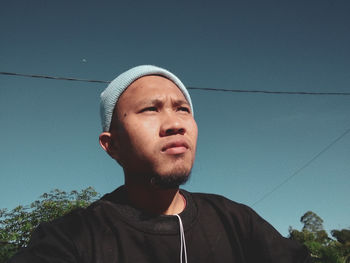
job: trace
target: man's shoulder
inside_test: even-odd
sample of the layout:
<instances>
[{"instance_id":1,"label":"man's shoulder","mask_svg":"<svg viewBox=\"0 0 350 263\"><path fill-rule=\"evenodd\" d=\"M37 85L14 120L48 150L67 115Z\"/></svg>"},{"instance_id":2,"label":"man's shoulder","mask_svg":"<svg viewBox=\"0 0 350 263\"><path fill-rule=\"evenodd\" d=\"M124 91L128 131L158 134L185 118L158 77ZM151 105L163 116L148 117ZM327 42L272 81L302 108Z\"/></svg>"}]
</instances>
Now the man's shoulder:
<instances>
[{"instance_id":1,"label":"man's shoulder","mask_svg":"<svg viewBox=\"0 0 350 263\"><path fill-rule=\"evenodd\" d=\"M184 191L189 195L190 195L196 204L201 208L207 209L210 208L215 209L216 212L221 211L222 213L226 213L230 214L246 216L254 216L256 215L255 211L248 206L244 204L234 201L222 195L211 193L190 192Z\"/></svg>"},{"instance_id":2,"label":"man's shoulder","mask_svg":"<svg viewBox=\"0 0 350 263\"><path fill-rule=\"evenodd\" d=\"M186 192L192 195L193 197L206 200L211 200L227 202L232 203L239 205L240 204L236 202L231 200L226 197L222 195L212 193L194 192Z\"/></svg>"},{"instance_id":3,"label":"man's shoulder","mask_svg":"<svg viewBox=\"0 0 350 263\"><path fill-rule=\"evenodd\" d=\"M224 196L219 194L209 193L195 192L191 192L185 191L186 193L190 195L196 200L201 200L205 202L210 202L226 205L237 207L242 208L248 207L247 206L243 204L232 200Z\"/></svg>"},{"instance_id":4,"label":"man's shoulder","mask_svg":"<svg viewBox=\"0 0 350 263\"><path fill-rule=\"evenodd\" d=\"M42 222L38 229L56 229L64 232L70 234L76 234L82 231L86 228L93 223L95 225L99 225L95 223L101 220L101 216L106 209L108 205L108 201L100 199L92 203L87 207L83 208L77 208L72 210L66 214L53 220L49 222Z\"/></svg>"}]
</instances>

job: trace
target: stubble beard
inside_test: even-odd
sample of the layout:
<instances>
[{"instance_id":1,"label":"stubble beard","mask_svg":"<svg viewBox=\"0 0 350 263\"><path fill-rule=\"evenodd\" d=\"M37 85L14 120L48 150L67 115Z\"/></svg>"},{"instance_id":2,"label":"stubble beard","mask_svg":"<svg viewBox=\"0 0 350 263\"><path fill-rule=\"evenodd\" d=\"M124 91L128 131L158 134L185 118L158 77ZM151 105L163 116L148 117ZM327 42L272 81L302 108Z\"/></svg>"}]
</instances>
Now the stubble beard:
<instances>
[{"instance_id":1,"label":"stubble beard","mask_svg":"<svg viewBox=\"0 0 350 263\"><path fill-rule=\"evenodd\" d=\"M164 169L161 164L165 160L160 160L155 163L145 162L137 167L135 171L127 171L124 167L124 173L129 179L131 181L138 184L148 185L155 188L160 189L168 190L173 189L178 189L180 185L185 184L188 180L190 176L193 164L193 162L190 164L179 163L175 164L176 160L171 161L173 162L172 167L168 167Z\"/></svg>"},{"instance_id":2,"label":"stubble beard","mask_svg":"<svg viewBox=\"0 0 350 263\"><path fill-rule=\"evenodd\" d=\"M174 171L170 173L165 175L155 174L151 176L150 181L151 185L158 188L163 189L175 189L184 184L187 182L190 176L191 171L185 170L177 170L179 171Z\"/></svg>"},{"instance_id":3,"label":"stubble beard","mask_svg":"<svg viewBox=\"0 0 350 263\"><path fill-rule=\"evenodd\" d=\"M141 172L127 172L124 168L124 173L130 182L146 186L147 185L160 189L168 190L171 189L177 189L181 185L185 184L189 178L192 170L184 167L179 168L166 172L149 171L145 173Z\"/></svg>"}]
</instances>

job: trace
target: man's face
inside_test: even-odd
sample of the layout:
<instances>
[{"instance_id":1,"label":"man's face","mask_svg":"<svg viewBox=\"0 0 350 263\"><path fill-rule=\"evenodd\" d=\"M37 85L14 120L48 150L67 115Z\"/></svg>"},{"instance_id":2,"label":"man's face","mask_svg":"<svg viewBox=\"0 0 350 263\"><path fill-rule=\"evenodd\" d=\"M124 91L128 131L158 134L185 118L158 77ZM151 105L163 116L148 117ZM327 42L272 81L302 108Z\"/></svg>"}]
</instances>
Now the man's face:
<instances>
[{"instance_id":1,"label":"man's face","mask_svg":"<svg viewBox=\"0 0 350 263\"><path fill-rule=\"evenodd\" d=\"M121 96L117 104L114 115L117 115L117 121L112 121L111 136L116 148L117 155L117 159L124 169L126 176L147 180L154 180L156 184L169 188L173 187L186 181L190 173L195 157L196 146L198 130L189 105L184 96L177 86L169 80L160 76L145 76L133 82Z\"/></svg>"}]
</instances>

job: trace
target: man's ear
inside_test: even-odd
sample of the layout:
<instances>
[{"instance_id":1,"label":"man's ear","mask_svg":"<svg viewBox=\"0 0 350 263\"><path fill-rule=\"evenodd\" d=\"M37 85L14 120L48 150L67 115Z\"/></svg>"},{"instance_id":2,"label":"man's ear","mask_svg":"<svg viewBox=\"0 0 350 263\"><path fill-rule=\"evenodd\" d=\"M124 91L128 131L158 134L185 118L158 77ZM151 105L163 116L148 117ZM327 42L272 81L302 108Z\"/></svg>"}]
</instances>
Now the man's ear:
<instances>
[{"instance_id":1,"label":"man's ear","mask_svg":"<svg viewBox=\"0 0 350 263\"><path fill-rule=\"evenodd\" d=\"M116 143L113 142L112 136L110 132L102 132L99 137L99 142L101 146L113 159L118 160L118 148L116 144Z\"/></svg>"}]
</instances>

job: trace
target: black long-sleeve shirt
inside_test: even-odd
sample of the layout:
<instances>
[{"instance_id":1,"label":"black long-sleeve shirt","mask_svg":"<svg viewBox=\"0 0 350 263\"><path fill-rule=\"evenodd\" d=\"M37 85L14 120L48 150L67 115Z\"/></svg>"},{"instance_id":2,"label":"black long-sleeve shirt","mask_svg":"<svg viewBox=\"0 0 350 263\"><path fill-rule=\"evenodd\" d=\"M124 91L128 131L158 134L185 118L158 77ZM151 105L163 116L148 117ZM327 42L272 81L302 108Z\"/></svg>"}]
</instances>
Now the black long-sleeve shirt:
<instances>
[{"instance_id":1,"label":"black long-sleeve shirt","mask_svg":"<svg viewBox=\"0 0 350 263\"><path fill-rule=\"evenodd\" d=\"M47 262L54 263L87 263L168 262L180 262L180 246L179 223L177 216L159 215L150 215L129 206L122 186L112 193L108 194L85 209L79 209L50 223L41 224L34 233L27 248L20 251L9 263L22 263L26 262L35 263ZM193 193L181 190L186 200L186 207L180 215L184 228L188 262L198 262L202 263L217 262L243 263L254 262L289 263L310 262L310 258L306 249L293 241L283 237L269 224L248 207L229 200L221 196L209 194Z\"/></svg>"}]
</instances>

